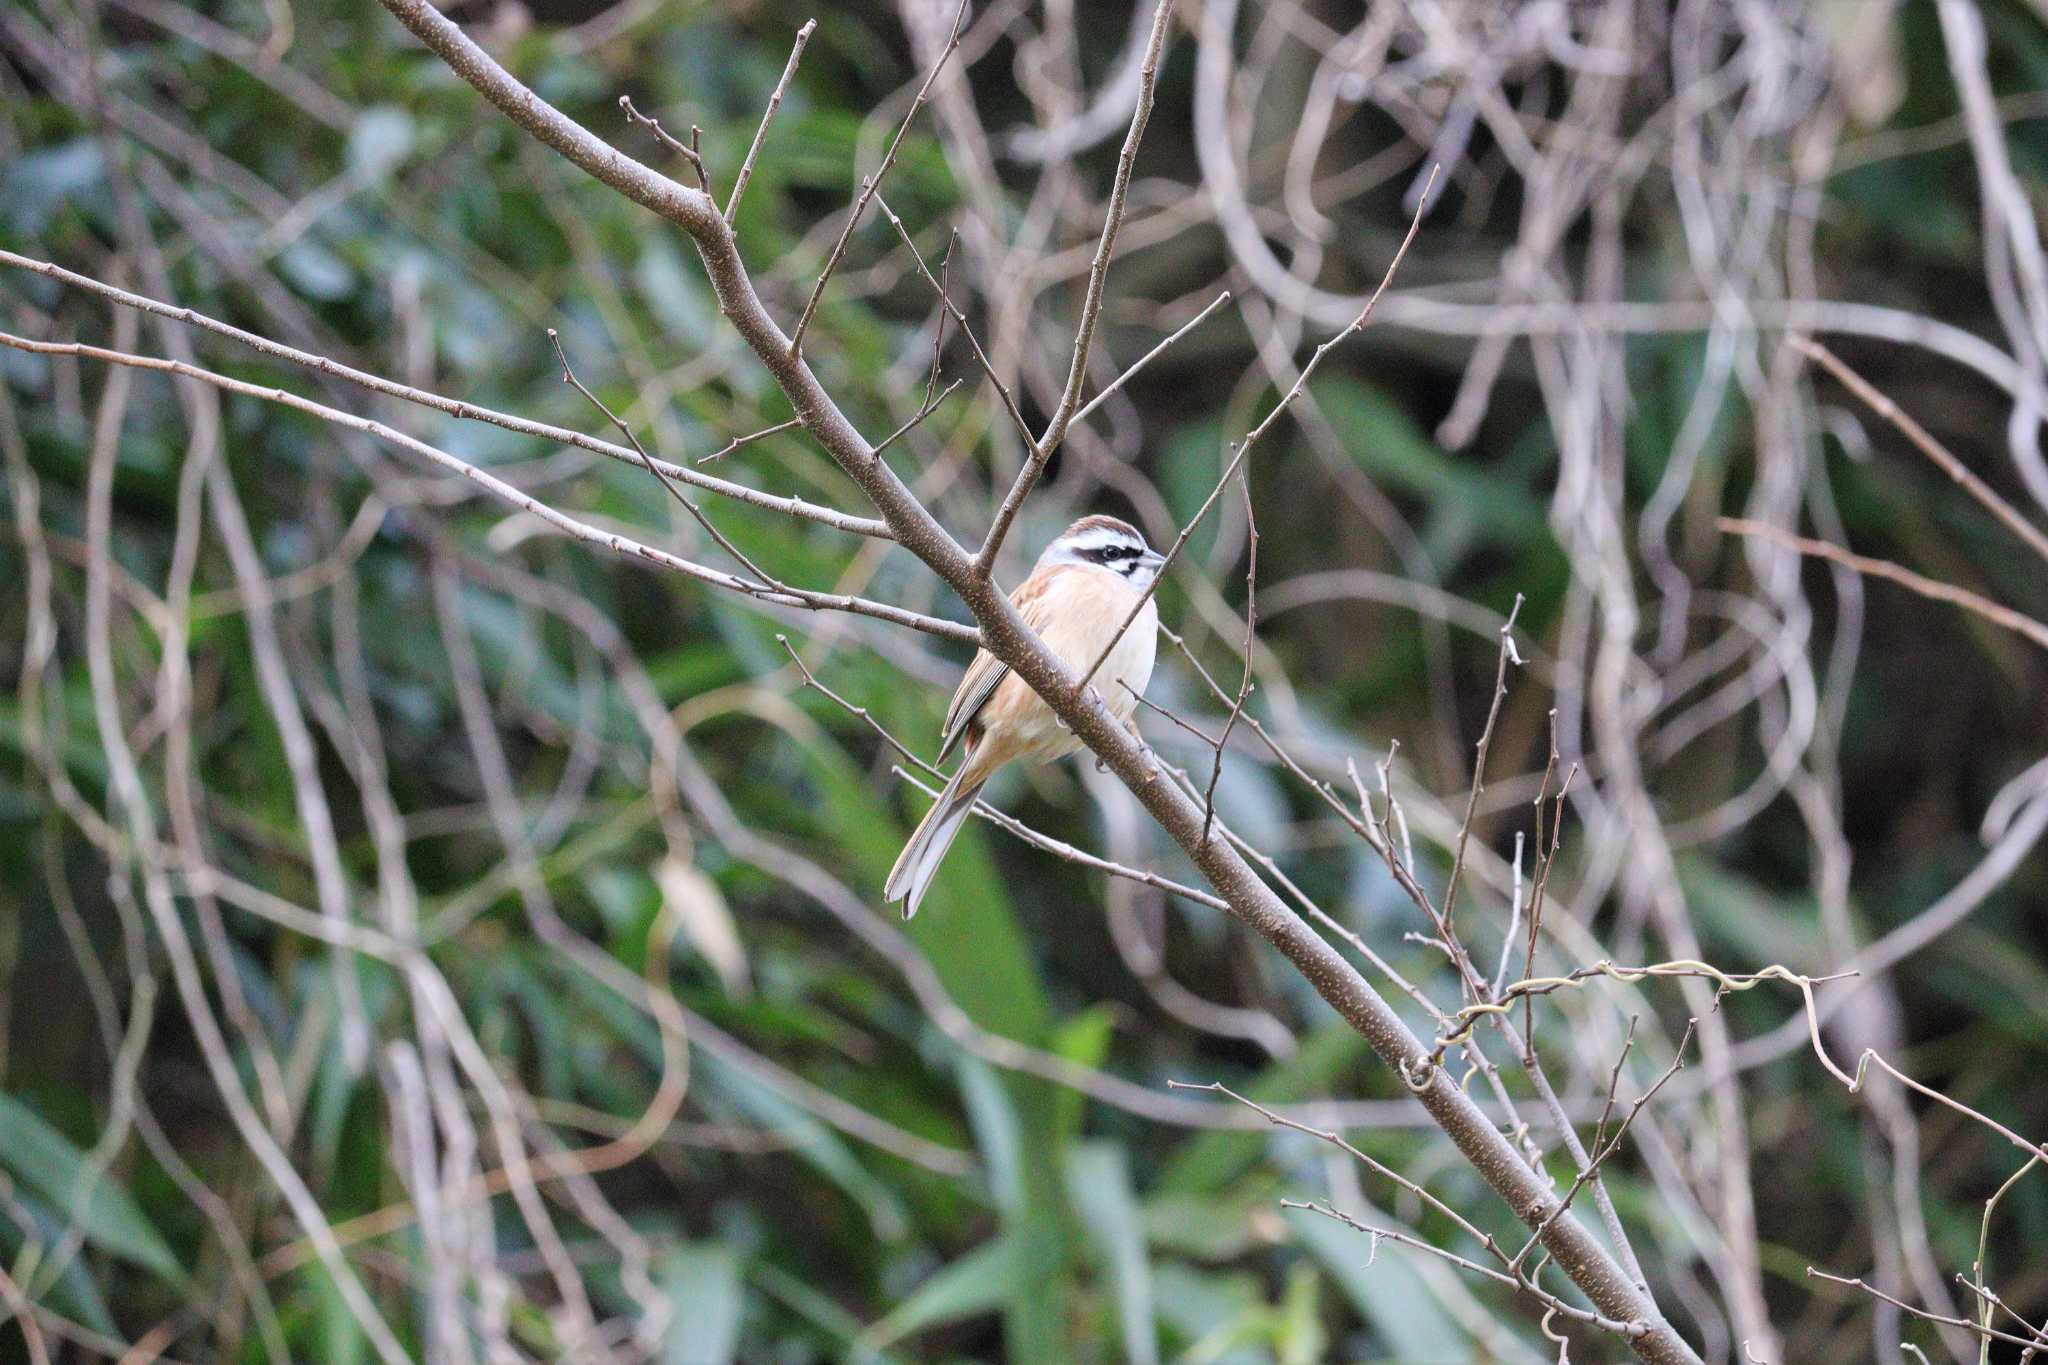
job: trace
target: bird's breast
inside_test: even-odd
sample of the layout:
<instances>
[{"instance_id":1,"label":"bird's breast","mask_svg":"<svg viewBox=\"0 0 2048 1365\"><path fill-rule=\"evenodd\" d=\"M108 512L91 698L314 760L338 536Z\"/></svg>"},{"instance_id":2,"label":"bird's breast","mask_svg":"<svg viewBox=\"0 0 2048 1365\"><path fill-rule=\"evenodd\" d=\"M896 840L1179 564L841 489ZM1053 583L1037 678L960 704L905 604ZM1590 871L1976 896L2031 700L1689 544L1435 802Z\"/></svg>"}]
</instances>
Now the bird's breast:
<instances>
[{"instance_id":1,"label":"bird's breast","mask_svg":"<svg viewBox=\"0 0 2048 1365\"><path fill-rule=\"evenodd\" d=\"M1141 593L1120 575L1097 569L1066 567L1049 575L1029 601L1018 603L1026 621L1062 661L1076 673L1087 668L1115 641L1092 683L1118 719L1129 719L1153 669L1158 628L1156 607L1149 597L1121 636L1117 633L1140 599ZM1018 756L1043 762L1075 751L1081 745L1021 677L1012 674L1000 684L978 717L977 726L991 746L987 758L993 764Z\"/></svg>"},{"instance_id":2,"label":"bird's breast","mask_svg":"<svg viewBox=\"0 0 2048 1365\"><path fill-rule=\"evenodd\" d=\"M1072 670L1085 670L1115 640L1093 683L1119 718L1127 717L1136 707L1135 696L1148 684L1155 660L1158 622L1155 598L1146 597L1123 576L1102 570L1082 569L1060 574L1050 585L1040 635ZM1142 596L1144 605L1120 637L1116 634Z\"/></svg>"}]
</instances>

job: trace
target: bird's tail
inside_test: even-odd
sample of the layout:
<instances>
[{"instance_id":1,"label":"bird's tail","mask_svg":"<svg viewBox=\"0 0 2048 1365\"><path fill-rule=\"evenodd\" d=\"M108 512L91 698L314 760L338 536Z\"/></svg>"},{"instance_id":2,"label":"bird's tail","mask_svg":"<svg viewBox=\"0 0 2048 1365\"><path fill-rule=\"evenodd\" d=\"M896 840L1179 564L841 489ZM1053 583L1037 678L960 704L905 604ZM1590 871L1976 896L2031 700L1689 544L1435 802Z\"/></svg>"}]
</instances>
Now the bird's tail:
<instances>
[{"instance_id":1,"label":"bird's tail","mask_svg":"<svg viewBox=\"0 0 2048 1365\"><path fill-rule=\"evenodd\" d=\"M885 883L884 894L886 902L904 901L904 919L914 916L948 850L970 812L987 779L963 786L963 778L974 764L963 762L905 845Z\"/></svg>"}]
</instances>

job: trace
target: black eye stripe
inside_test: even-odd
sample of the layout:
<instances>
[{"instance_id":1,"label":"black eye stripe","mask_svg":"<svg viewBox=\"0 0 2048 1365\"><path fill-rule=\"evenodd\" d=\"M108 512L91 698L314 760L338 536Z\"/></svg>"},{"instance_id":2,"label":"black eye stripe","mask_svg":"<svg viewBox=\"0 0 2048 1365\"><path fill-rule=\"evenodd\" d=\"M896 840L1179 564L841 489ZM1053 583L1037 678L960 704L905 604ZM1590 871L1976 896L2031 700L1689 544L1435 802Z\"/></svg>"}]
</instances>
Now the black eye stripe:
<instances>
[{"instance_id":1,"label":"black eye stripe","mask_svg":"<svg viewBox=\"0 0 2048 1365\"><path fill-rule=\"evenodd\" d=\"M1077 545L1069 552L1077 558L1106 566L1120 566L1134 564L1142 559L1146 553L1144 548L1126 541L1113 541Z\"/></svg>"}]
</instances>

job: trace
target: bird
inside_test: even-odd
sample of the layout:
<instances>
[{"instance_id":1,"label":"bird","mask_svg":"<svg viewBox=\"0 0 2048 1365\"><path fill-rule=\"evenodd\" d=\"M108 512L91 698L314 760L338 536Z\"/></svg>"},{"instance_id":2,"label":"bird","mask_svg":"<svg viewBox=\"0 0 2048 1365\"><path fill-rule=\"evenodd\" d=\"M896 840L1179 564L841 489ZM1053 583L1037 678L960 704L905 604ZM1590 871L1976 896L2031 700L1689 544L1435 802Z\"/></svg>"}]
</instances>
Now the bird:
<instances>
[{"instance_id":1,"label":"bird","mask_svg":"<svg viewBox=\"0 0 2048 1365\"><path fill-rule=\"evenodd\" d=\"M1069 669L1086 669L1115 640L1094 679L1107 706L1119 721L1128 723L1153 671L1158 627L1156 604L1150 591L1166 561L1131 524L1108 515L1089 515L1074 522L1044 550L1028 577L1010 594L1010 604ZM1050 762L1080 749L1081 743L1029 685L984 649L972 661L951 701L941 731L938 761L942 764L955 747L963 747L963 760L905 845L884 885L885 901L902 902L905 921L915 914L980 792L999 768L1012 761ZM1142 607L1120 638L1116 632L1142 601Z\"/></svg>"}]
</instances>

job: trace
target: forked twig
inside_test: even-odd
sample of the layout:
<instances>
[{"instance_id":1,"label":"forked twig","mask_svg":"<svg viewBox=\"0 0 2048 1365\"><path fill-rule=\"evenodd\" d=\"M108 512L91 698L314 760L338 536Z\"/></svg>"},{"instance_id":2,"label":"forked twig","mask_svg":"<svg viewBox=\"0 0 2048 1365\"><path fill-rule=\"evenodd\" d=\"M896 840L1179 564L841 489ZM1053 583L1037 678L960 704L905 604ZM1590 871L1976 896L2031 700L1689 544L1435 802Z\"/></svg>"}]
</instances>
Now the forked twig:
<instances>
[{"instance_id":1,"label":"forked twig","mask_svg":"<svg viewBox=\"0 0 2048 1365\"><path fill-rule=\"evenodd\" d=\"M1123 216L1135 158L1153 106L1158 69L1175 0L1158 0L1140 75L1138 97L1116 167L1096 253L1089 272L1065 385L1043 433L1031 444L1023 466L1000 505L975 560L975 574L985 582L992 573L1000 548L1019 510L1066 433L1079 403L1086 377L1089 355L1102 307L1106 278Z\"/></svg>"},{"instance_id":2,"label":"forked twig","mask_svg":"<svg viewBox=\"0 0 2048 1365\"><path fill-rule=\"evenodd\" d=\"M831 276L837 268L869 202L877 196L882 181L892 167L911 124L928 99L931 90L952 54L958 48L963 31L969 0L961 0L952 25L949 39L914 98L875 172L863 179L862 186L791 335L787 350L791 358L800 355L803 340Z\"/></svg>"},{"instance_id":3,"label":"forked twig","mask_svg":"<svg viewBox=\"0 0 2048 1365\"><path fill-rule=\"evenodd\" d=\"M687 161L692 167L702 189L709 195L710 191L709 176L699 148L700 128L692 126L692 142L685 144L666 131L657 119L641 113L633 104L630 96L620 95L618 103L630 122L647 128L673 153Z\"/></svg>"},{"instance_id":4,"label":"forked twig","mask_svg":"<svg viewBox=\"0 0 2048 1365\"><path fill-rule=\"evenodd\" d=\"M802 418L792 418L767 428L758 430L733 439L725 447L699 458L696 462L699 466L724 458L742 447L789 430L802 426Z\"/></svg>"},{"instance_id":5,"label":"forked twig","mask_svg":"<svg viewBox=\"0 0 2048 1365\"><path fill-rule=\"evenodd\" d=\"M1419 230L1428 201L1426 192L1381 280L1351 323L1319 345L1278 404L1239 442L1215 487L1175 540L1164 557L1158 575L1130 609L1112 637L1075 683L1075 696L1084 696L1092 679L1157 590L1194 531L1198 528L1252 448L1296 399L1330 350L1366 326L1377 304L1392 281ZM1434 182L1436 171L1430 173L1430 183Z\"/></svg>"},{"instance_id":6,"label":"forked twig","mask_svg":"<svg viewBox=\"0 0 2048 1365\"><path fill-rule=\"evenodd\" d=\"M948 295L945 285L932 274L905 226L883 197L877 196L876 202L910 254L920 274L940 298L942 313L951 316L962 334L966 337L982 370L1001 398L1012 421L1027 444L1033 441L1033 435L1012 394L970 327L964 314Z\"/></svg>"},{"instance_id":7,"label":"forked twig","mask_svg":"<svg viewBox=\"0 0 2048 1365\"><path fill-rule=\"evenodd\" d=\"M694 501L682 492L680 485L663 474L629 425L576 376L568 360L556 329L547 328L547 335L558 356L564 381L573 387L605 416L639 455L648 471L657 481L721 547L751 573L766 588L787 592L786 586L762 570L719 531Z\"/></svg>"}]
</instances>

